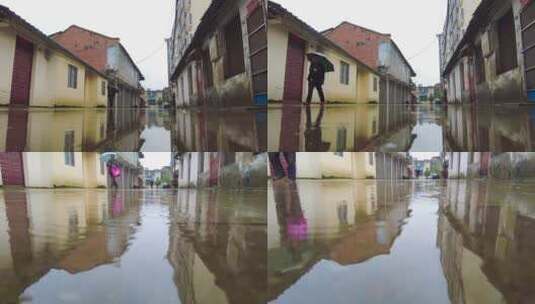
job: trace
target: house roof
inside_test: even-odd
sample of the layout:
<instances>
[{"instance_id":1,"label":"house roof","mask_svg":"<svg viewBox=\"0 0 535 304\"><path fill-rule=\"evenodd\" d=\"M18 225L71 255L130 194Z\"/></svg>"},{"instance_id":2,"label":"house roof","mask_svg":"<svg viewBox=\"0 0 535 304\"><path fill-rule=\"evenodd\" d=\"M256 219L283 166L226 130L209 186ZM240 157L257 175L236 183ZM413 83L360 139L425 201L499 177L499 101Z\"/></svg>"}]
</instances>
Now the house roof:
<instances>
[{"instance_id":1,"label":"house roof","mask_svg":"<svg viewBox=\"0 0 535 304\"><path fill-rule=\"evenodd\" d=\"M214 22L214 20L218 15L221 11L221 8L225 5L226 0L212 0L211 4L205 12L201 19L196 31L193 36L190 43L186 49L183 56L175 68L171 73L170 79L175 79L177 72L182 70L184 66L187 62L188 54L192 52L197 46L201 44L205 35L214 29L216 25Z\"/></svg>"},{"instance_id":2,"label":"house roof","mask_svg":"<svg viewBox=\"0 0 535 304\"><path fill-rule=\"evenodd\" d=\"M6 6L0 5L0 18L9 21L10 23L20 27L26 30L31 34L35 35L34 39L35 38L48 47L64 54L69 57L78 61L84 64L88 69L104 78L107 78L107 76L79 57L70 51L59 44L44 33L35 27L27 21L12 11Z\"/></svg>"},{"instance_id":3,"label":"house roof","mask_svg":"<svg viewBox=\"0 0 535 304\"><path fill-rule=\"evenodd\" d=\"M342 53L346 56L354 60L360 65L371 71L376 74L379 74L375 69L371 67L352 55L344 49L337 44L333 42L315 29L291 13L281 5L270 0L268 8L270 18L279 17L286 18L295 22L303 28L309 33L313 35L318 40L332 48Z\"/></svg>"},{"instance_id":4,"label":"house roof","mask_svg":"<svg viewBox=\"0 0 535 304\"><path fill-rule=\"evenodd\" d=\"M442 75L444 77L448 74L453 67L456 59L463 51L465 45L468 44L470 39L477 34L479 28L482 21L481 19L487 18L490 11L491 5L494 0L482 0L481 2L475 11L471 20L467 28L463 37L457 46L454 52L447 62Z\"/></svg>"},{"instance_id":5,"label":"house roof","mask_svg":"<svg viewBox=\"0 0 535 304\"><path fill-rule=\"evenodd\" d=\"M134 67L137 70L141 77L141 80L144 80L145 78L143 74L132 58L131 56L126 49L122 44L120 41L120 38L115 37L111 37L83 27L76 25L72 25L63 31L61 31L51 34L50 37L53 38L58 35L62 34L74 28L88 32L92 34L100 36L104 38L112 41L118 44Z\"/></svg>"},{"instance_id":6,"label":"house roof","mask_svg":"<svg viewBox=\"0 0 535 304\"><path fill-rule=\"evenodd\" d=\"M404 61L411 71L411 74L413 77L416 76L416 73L402 52L399 47L392 38L392 35L388 33L381 33L376 31L347 21L343 21L338 25L337 26L323 31L322 34L326 35L342 26L343 25L348 25L362 29L375 34L383 36L391 41L394 47L400 55L403 61Z\"/></svg>"}]
</instances>

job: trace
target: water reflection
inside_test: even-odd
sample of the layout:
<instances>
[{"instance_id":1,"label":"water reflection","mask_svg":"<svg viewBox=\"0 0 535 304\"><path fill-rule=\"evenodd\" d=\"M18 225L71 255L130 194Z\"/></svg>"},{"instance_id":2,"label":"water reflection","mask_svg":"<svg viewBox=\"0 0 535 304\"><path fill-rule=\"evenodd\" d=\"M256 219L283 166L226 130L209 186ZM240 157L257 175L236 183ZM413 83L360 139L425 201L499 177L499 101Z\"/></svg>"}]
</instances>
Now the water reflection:
<instances>
[{"instance_id":1,"label":"water reflection","mask_svg":"<svg viewBox=\"0 0 535 304\"><path fill-rule=\"evenodd\" d=\"M0 190L0 297L4 303L32 302L43 303L265 303L266 278L265 265L265 191L245 191L239 192L217 191L196 192L150 191L127 191L110 194L105 191L49 190Z\"/></svg>"},{"instance_id":2,"label":"water reflection","mask_svg":"<svg viewBox=\"0 0 535 304\"><path fill-rule=\"evenodd\" d=\"M302 181L292 184L278 182L271 184L268 194L268 275L269 299L275 303L460 303L530 303L535 294L532 290L535 280L535 246L531 243L535 236L535 192L532 184L523 185L506 183L453 181L447 183L419 181L393 182L357 181Z\"/></svg>"},{"instance_id":3,"label":"water reflection","mask_svg":"<svg viewBox=\"0 0 535 304\"><path fill-rule=\"evenodd\" d=\"M66 151L134 151L151 152L174 151L262 151L266 149L267 115L265 111L256 110L194 111L166 109L153 107L145 109L130 108L114 109L0 109L0 151L12 152L29 151L49 152Z\"/></svg>"},{"instance_id":4,"label":"water reflection","mask_svg":"<svg viewBox=\"0 0 535 304\"><path fill-rule=\"evenodd\" d=\"M318 152L335 151L399 152L404 151L427 152L458 151L505 151L512 152L535 151L535 108L500 106L486 107L424 104L418 105L390 104L378 105L337 105L305 107L293 105L274 106L268 110L269 114L268 146L270 151Z\"/></svg>"}]
</instances>

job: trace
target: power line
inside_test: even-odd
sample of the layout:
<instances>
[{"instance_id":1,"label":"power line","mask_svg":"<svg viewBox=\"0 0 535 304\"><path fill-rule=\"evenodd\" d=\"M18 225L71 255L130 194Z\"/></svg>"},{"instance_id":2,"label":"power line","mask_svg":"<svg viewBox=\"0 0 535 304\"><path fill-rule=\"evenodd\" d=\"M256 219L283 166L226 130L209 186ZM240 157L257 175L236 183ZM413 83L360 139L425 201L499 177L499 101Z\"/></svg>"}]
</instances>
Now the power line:
<instances>
[{"instance_id":1,"label":"power line","mask_svg":"<svg viewBox=\"0 0 535 304\"><path fill-rule=\"evenodd\" d=\"M156 54L165 46L165 42L163 42L162 45L157 48L157 49L150 53L151 54L147 56L140 60L135 63L138 64L139 64L149 59Z\"/></svg>"},{"instance_id":2,"label":"power line","mask_svg":"<svg viewBox=\"0 0 535 304\"><path fill-rule=\"evenodd\" d=\"M412 56L408 58L410 59L409 60L413 59L417 57L427 51L435 42L433 39L432 41L431 41L422 49Z\"/></svg>"}]
</instances>

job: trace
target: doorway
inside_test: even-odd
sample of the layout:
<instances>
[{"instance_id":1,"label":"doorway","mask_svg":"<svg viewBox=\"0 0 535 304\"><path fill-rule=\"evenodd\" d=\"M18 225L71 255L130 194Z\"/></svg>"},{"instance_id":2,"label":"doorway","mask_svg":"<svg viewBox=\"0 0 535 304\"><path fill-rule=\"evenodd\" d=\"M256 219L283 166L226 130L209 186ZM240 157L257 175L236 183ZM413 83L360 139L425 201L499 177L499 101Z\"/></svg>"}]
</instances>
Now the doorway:
<instances>
[{"instance_id":1,"label":"doorway","mask_svg":"<svg viewBox=\"0 0 535 304\"><path fill-rule=\"evenodd\" d=\"M29 104L31 80L34 48L32 43L17 35L12 79L10 104L18 106L28 106Z\"/></svg>"}]
</instances>

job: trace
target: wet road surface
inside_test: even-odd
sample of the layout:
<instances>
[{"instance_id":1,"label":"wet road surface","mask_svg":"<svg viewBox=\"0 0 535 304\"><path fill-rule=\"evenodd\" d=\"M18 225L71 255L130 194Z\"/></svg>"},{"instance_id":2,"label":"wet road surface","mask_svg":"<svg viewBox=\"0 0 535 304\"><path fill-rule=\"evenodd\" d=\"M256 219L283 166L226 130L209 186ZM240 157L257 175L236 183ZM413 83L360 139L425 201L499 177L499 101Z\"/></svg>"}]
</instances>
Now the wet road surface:
<instances>
[{"instance_id":1,"label":"wet road surface","mask_svg":"<svg viewBox=\"0 0 535 304\"><path fill-rule=\"evenodd\" d=\"M295 184L275 182L268 190L268 297L274 303L509 303L531 303L535 297L535 244L535 188L533 183L516 183L484 181L421 181L396 182L352 181L300 181Z\"/></svg>"},{"instance_id":2,"label":"wet road surface","mask_svg":"<svg viewBox=\"0 0 535 304\"><path fill-rule=\"evenodd\" d=\"M235 192L222 190L190 191L170 191L160 190L106 192L97 190L0 190L0 297L2 303L109 303L266 303L266 193L264 189Z\"/></svg>"},{"instance_id":3,"label":"wet road surface","mask_svg":"<svg viewBox=\"0 0 535 304\"><path fill-rule=\"evenodd\" d=\"M315 152L441 152L446 151L461 152L467 151L484 152L488 151L499 152L535 152L535 106L498 106L442 105L424 104L416 105L390 104L388 105L329 105L324 107L316 106L307 107L298 105L270 106L268 113L269 120L268 141L268 151Z\"/></svg>"},{"instance_id":4,"label":"wet road surface","mask_svg":"<svg viewBox=\"0 0 535 304\"><path fill-rule=\"evenodd\" d=\"M266 150L267 114L265 110L251 110L241 108L221 110L179 110L151 107L144 109L131 108L109 109L48 109L0 108L0 152L54 152L65 151L88 152L121 151L160 152L167 151L202 152L225 151L259 152Z\"/></svg>"}]
</instances>

